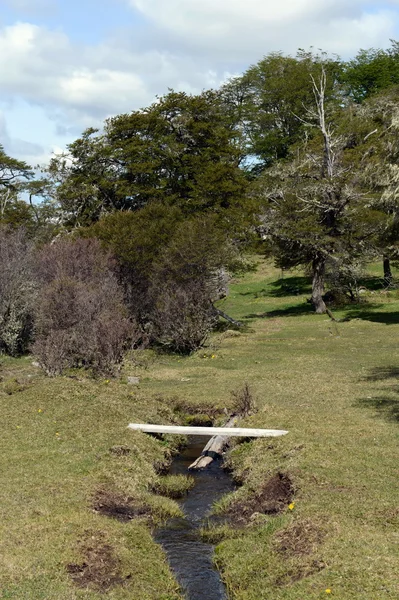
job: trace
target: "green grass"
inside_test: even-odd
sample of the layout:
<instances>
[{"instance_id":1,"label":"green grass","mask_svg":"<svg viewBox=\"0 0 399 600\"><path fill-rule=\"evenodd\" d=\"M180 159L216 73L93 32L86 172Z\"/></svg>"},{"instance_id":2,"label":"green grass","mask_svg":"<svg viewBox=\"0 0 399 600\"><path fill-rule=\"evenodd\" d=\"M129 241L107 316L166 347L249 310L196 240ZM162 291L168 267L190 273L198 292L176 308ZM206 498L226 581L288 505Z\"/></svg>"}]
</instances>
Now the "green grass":
<instances>
[{"instance_id":1,"label":"green grass","mask_svg":"<svg viewBox=\"0 0 399 600\"><path fill-rule=\"evenodd\" d=\"M288 600L327 598L326 589L339 600L399 598L397 583L397 529L398 521L397 448L399 425L399 362L398 355L399 293L371 285L363 303L334 310L335 315L346 322L332 323L325 315L314 316L308 303L309 281L297 272L287 277L263 262L257 271L237 280L220 308L246 324L242 333L227 330L213 335L206 348L187 358L143 352L126 364L121 381L92 381L78 373L77 378L45 379L27 358L17 360L1 359L0 401L3 418L0 461L3 475L0 491L0 580L1 598L26 599L171 599L180 597L160 548L152 541L149 523L144 517L124 524L93 512L90 498L99 486L114 487L153 506L156 519L178 511L172 500L149 493L159 479L152 465L162 461L172 442L161 442L142 433L125 430L128 421L169 422L176 418L172 408L174 403L223 409L231 404L230 392L248 381L257 396L258 412L241 423L248 426L289 429L289 435L279 439L237 443L228 457L237 475L245 484L234 494L243 500L279 469L290 474L296 487L294 508L276 517L258 516L243 530L221 526L215 557L232 598L240 600ZM105 593L75 587L64 567L69 563L82 563L78 543L85 531L102 531L120 559L124 575L131 575L124 586L116 586ZM309 553L281 554L278 537L309 523L324 533ZM122 383L128 374L141 377L138 388ZM126 456L109 452L116 445L126 445L131 451ZM376 266L372 275L380 277Z\"/></svg>"}]
</instances>

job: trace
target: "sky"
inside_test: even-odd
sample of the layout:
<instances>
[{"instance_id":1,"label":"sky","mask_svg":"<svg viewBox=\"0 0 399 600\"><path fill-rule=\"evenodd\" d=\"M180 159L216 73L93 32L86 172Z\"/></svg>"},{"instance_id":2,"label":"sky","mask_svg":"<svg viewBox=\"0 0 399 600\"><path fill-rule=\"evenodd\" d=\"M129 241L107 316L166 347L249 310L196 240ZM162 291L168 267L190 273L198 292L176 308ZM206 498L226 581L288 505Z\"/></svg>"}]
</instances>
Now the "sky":
<instances>
[{"instance_id":1,"label":"sky","mask_svg":"<svg viewBox=\"0 0 399 600\"><path fill-rule=\"evenodd\" d=\"M0 143L11 156L24 160L33 166L46 163L53 153L61 152L88 127L100 127L106 117L145 107L170 89L194 93L219 85L228 78L240 73L272 50L294 55L298 48L316 48L347 58L354 56L360 48L389 47L391 39L399 39L399 0L210 0L0 0Z\"/></svg>"}]
</instances>

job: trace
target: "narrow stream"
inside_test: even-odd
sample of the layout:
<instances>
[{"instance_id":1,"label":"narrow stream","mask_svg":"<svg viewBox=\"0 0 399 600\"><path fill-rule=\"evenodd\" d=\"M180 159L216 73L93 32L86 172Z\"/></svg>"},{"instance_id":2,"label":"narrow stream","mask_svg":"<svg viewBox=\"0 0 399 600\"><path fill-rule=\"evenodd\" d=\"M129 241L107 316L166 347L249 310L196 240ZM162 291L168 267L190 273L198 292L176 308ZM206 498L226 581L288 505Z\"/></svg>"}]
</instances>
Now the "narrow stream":
<instances>
[{"instance_id":1,"label":"narrow stream","mask_svg":"<svg viewBox=\"0 0 399 600\"><path fill-rule=\"evenodd\" d=\"M167 555L169 563L184 593L187 600L226 600L227 596L225 588L219 574L213 565L212 559L214 548L211 544L202 542L198 531L210 510L213 503L223 495L233 490L234 486L230 476L221 468L220 461L215 460L206 470L191 473L195 479L195 485L179 503L186 518L170 519L166 525L155 532L155 539L164 549ZM191 436L189 440L189 444L173 462L170 473L175 474L188 474L187 468L201 453L208 439L201 436Z\"/></svg>"}]
</instances>

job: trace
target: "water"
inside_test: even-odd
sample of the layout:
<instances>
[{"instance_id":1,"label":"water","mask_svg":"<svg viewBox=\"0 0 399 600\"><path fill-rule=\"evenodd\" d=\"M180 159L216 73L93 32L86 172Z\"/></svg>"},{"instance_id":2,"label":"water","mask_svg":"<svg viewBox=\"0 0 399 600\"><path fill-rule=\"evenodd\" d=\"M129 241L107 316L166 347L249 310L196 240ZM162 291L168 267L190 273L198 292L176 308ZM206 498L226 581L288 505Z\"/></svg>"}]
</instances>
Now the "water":
<instances>
[{"instance_id":1,"label":"water","mask_svg":"<svg viewBox=\"0 0 399 600\"><path fill-rule=\"evenodd\" d=\"M235 489L231 479L221 467L220 461L216 460L205 470L190 473L195 477L195 485L184 499L179 502L186 518L172 519L155 533L155 540L162 545L167 555L169 563L184 593L187 600L228 600L225 588L219 574L213 565L212 559L214 547L201 541L198 530L209 512L213 503L223 495ZM187 474L187 468L201 453L208 439L201 436L194 436L189 439L189 445L173 462L170 472L174 474Z\"/></svg>"}]
</instances>

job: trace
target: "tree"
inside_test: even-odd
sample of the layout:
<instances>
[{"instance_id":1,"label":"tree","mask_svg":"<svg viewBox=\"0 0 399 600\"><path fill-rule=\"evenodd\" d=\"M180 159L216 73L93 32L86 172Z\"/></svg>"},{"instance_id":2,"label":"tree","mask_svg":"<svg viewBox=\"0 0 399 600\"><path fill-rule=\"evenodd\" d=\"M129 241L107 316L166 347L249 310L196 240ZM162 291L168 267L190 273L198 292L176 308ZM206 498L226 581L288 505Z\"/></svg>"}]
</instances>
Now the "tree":
<instances>
[{"instance_id":1,"label":"tree","mask_svg":"<svg viewBox=\"0 0 399 600\"><path fill-rule=\"evenodd\" d=\"M121 210L136 210L153 201L176 206L186 215L207 212L216 214L223 218L227 215L226 222L238 224L244 215L243 204L247 182L244 174L239 167L240 153L234 142L234 135L226 125L223 106L218 93L208 91L196 96L183 93L170 92L146 109L118 116L107 120L102 133L92 129L86 131L83 136L68 147L68 154L56 157L51 161L49 173L58 183L57 193L61 205L72 224L89 225L106 213Z\"/></svg>"},{"instance_id":2,"label":"tree","mask_svg":"<svg viewBox=\"0 0 399 600\"><path fill-rule=\"evenodd\" d=\"M399 84L399 43L391 39L391 46L388 50L371 48L360 50L356 57L345 64L341 79L345 87L347 94L357 103L361 103L371 96L382 91Z\"/></svg>"},{"instance_id":3,"label":"tree","mask_svg":"<svg viewBox=\"0 0 399 600\"><path fill-rule=\"evenodd\" d=\"M14 227L21 225L27 225L31 219L31 213L27 204L18 197L23 188L24 182L33 178L33 172L29 166L24 162L11 157L6 154L2 145L0 145L0 223L8 224Z\"/></svg>"},{"instance_id":4,"label":"tree","mask_svg":"<svg viewBox=\"0 0 399 600\"><path fill-rule=\"evenodd\" d=\"M372 195L371 205L386 216L385 226L376 240L376 246L383 260L384 283L389 286L392 282L392 274L390 260L399 260L399 150L399 103L399 85L380 92L366 100L362 105L361 110L365 116L373 125L373 134L367 162L363 171L364 185L368 187Z\"/></svg>"},{"instance_id":5,"label":"tree","mask_svg":"<svg viewBox=\"0 0 399 600\"><path fill-rule=\"evenodd\" d=\"M0 145L0 191L2 192L6 190L16 190L18 185L22 180L27 180L33 178L33 170L24 162L11 157L6 154L2 145Z\"/></svg>"},{"instance_id":6,"label":"tree","mask_svg":"<svg viewBox=\"0 0 399 600\"><path fill-rule=\"evenodd\" d=\"M346 107L327 99L328 75L323 65L318 79L309 74L313 89L313 102L307 111L306 118L300 118L304 128L301 140L291 149L287 160L278 161L263 177L261 188L268 199L265 219L267 232L274 246L277 263L284 268L300 265L309 265L312 273L312 302L317 313L323 313L327 310L323 298L326 267L330 264L349 263L373 247L372 241L385 224L384 214L370 206L371 196L363 184L362 174L372 142L373 126L361 112L350 106Z\"/></svg>"},{"instance_id":7,"label":"tree","mask_svg":"<svg viewBox=\"0 0 399 600\"><path fill-rule=\"evenodd\" d=\"M221 90L231 121L235 123L235 129L240 133L248 158L247 162L248 168L256 175L276 161L287 157L291 146L301 139L303 132L303 119L306 118L308 108L314 102L314 92L310 74L317 80L323 67L327 75L325 97L327 101L338 94L337 79L342 70L342 65L338 59L331 59L324 55L319 56L300 49L295 57L284 56L280 53L271 53L246 71L243 75L228 82Z\"/></svg>"}]
</instances>

